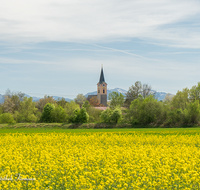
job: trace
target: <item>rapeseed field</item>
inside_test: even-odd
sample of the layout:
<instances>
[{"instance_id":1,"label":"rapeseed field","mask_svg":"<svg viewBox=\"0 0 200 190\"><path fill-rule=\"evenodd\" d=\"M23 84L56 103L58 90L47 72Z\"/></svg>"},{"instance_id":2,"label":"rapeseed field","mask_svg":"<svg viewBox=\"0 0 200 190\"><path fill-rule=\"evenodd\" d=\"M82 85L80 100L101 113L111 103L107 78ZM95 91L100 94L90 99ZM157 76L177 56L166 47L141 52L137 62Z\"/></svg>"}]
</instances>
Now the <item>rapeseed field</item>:
<instances>
[{"instance_id":1,"label":"rapeseed field","mask_svg":"<svg viewBox=\"0 0 200 190\"><path fill-rule=\"evenodd\" d=\"M200 189L200 135L198 131L190 130L191 131L173 132L161 131L113 132L83 133L12 133L0 134L0 189L92 189L160 189Z\"/></svg>"}]
</instances>

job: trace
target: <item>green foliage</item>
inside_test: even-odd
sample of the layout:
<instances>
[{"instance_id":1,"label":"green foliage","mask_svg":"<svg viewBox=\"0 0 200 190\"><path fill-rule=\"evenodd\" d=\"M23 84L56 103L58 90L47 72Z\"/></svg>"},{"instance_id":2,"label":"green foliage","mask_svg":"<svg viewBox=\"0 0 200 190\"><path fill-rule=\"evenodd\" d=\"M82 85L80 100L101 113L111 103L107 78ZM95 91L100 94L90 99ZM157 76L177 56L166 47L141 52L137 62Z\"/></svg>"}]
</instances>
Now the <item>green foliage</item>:
<instances>
[{"instance_id":1,"label":"green foliage","mask_svg":"<svg viewBox=\"0 0 200 190\"><path fill-rule=\"evenodd\" d=\"M112 110L111 109L107 109L101 113L101 121L105 123L111 123L111 119L110 119L112 114Z\"/></svg>"},{"instance_id":2,"label":"green foliage","mask_svg":"<svg viewBox=\"0 0 200 190\"><path fill-rule=\"evenodd\" d=\"M184 110L189 102L189 92L190 92L188 88L183 89L182 91L178 91L174 97L173 96L171 104L173 108L177 109L181 108L180 109Z\"/></svg>"},{"instance_id":3,"label":"green foliage","mask_svg":"<svg viewBox=\"0 0 200 190\"><path fill-rule=\"evenodd\" d=\"M3 112L3 107L0 103L0 114L4 113Z\"/></svg>"},{"instance_id":4,"label":"green foliage","mask_svg":"<svg viewBox=\"0 0 200 190\"><path fill-rule=\"evenodd\" d=\"M18 112L16 111L15 115L17 119L18 122L36 122L38 119L35 114L36 114L37 110L37 108L35 106L35 102L32 101L32 97L29 98L25 97L24 96L23 101L20 102L20 111Z\"/></svg>"},{"instance_id":5,"label":"green foliage","mask_svg":"<svg viewBox=\"0 0 200 190\"><path fill-rule=\"evenodd\" d=\"M200 100L200 83L199 81L197 87L196 85L192 86L192 87L189 92L189 97L192 102L194 102L196 100Z\"/></svg>"},{"instance_id":6,"label":"green foliage","mask_svg":"<svg viewBox=\"0 0 200 190\"><path fill-rule=\"evenodd\" d=\"M189 123L196 124L198 124L200 117L200 111L199 100L195 100L197 101L192 102L189 104L188 105L187 110L189 110L185 113L187 113L186 117L188 118Z\"/></svg>"},{"instance_id":7,"label":"green foliage","mask_svg":"<svg viewBox=\"0 0 200 190\"><path fill-rule=\"evenodd\" d=\"M89 115L89 122L93 122L92 123L96 122L100 122L100 118L102 110L99 110L93 107L89 107L88 111L87 112Z\"/></svg>"},{"instance_id":8,"label":"green foliage","mask_svg":"<svg viewBox=\"0 0 200 190\"><path fill-rule=\"evenodd\" d=\"M67 114L67 115L72 116L72 115L77 108L79 111L80 108L78 104L73 101L69 101L71 102L67 102L64 108L64 109Z\"/></svg>"},{"instance_id":9,"label":"green foliage","mask_svg":"<svg viewBox=\"0 0 200 190\"><path fill-rule=\"evenodd\" d=\"M74 110L74 112L72 116L70 121L73 123L87 123L89 120L89 116L85 108L80 108L82 109L78 109Z\"/></svg>"},{"instance_id":10,"label":"green foliage","mask_svg":"<svg viewBox=\"0 0 200 190\"><path fill-rule=\"evenodd\" d=\"M52 122L60 123L64 123L68 122L68 116L65 111L63 107L59 106L56 106L55 109L53 109L50 113L51 118Z\"/></svg>"},{"instance_id":11,"label":"green foliage","mask_svg":"<svg viewBox=\"0 0 200 190\"><path fill-rule=\"evenodd\" d=\"M61 97L63 98L59 99L56 101L57 105L62 106L60 107L64 108L67 102L65 99L66 98Z\"/></svg>"},{"instance_id":12,"label":"green foliage","mask_svg":"<svg viewBox=\"0 0 200 190\"><path fill-rule=\"evenodd\" d=\"M145 98L144 98L141 96L138 97L138 98L131 102L130 108L128 112L127 116L132 124L149 124L154 123L161 122L163 115L162 117L163 111L162 102L158 102L157 99L155 99L153 95L150 95Z\"/></svg>"},{"instance_id":13,"label":"green foliage","mask_svg":"<svg viewBox=\"0 0 200 190\"><path fill-rule=\"evenodd\" d=\"M122 117L122 112L120 108L116 108L114 109L107 109L101 113L101 118L102 122L107 123L117 123L121 121Z\"/></svg>"},{"instance_id":14,"label":"green foliage","mask_svg":"<svg viewBox=\"0 0 200 190\"><path fill-rule=\"evenodd\" d=\"M41 118L42 123L43 122L49 122L49 123L53 122L53 119L51 113L55 108L54 104L48 103L44 106Z\"/></svg>"},{"instance_id":15,"label":"green foliage","mask_svg":"<svg viewBox=\"0 0 200 190\"><path fill-rule=\"evenodd\" d=\"M113 107L119 106L119 107L123 106L124 101L124 97L121 93L115 92L113 92L109 94L110 106L110 107L115 108Z\"/></svg>"},{"instance_id":16,"label":"green foliage","mask_svg":"<svg viewBox=\"0 0 200 190\"><path fill-rule=\"evenodd\" d=\"M88 100L86 100L83 105L83 109L84 107L88 113L88 109L89 110L91 106Z\"/></svg>"},{"instance_id":17,"label":"green foliage","mask_svg":"<svg viewBox=\"0 0 200 190\"><path fill-rule=\"evenodd\" d=\"M4 113L0 115L0 123L2 124L9 123L7 124L12 124L16 123L16 122L13 117L12 114L8 113Z\"/></svg>"}]
</instances>

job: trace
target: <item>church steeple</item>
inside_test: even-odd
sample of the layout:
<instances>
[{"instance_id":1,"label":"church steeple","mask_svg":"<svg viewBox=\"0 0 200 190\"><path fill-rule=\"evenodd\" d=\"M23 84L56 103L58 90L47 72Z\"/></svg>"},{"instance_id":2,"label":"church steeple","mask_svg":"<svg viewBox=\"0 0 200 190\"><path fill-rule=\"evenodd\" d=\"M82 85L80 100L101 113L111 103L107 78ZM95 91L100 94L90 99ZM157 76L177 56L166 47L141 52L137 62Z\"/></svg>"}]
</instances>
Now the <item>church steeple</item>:
<instances>
[{"instance_id":1,"label":"church steeple","mask_svg":"<svg viewBox=\"0 0 200 190\"><path fill-rule=\"evenodd\" d=\"M100 103L100 104L104 104L102 105L107 106L107 83L105 81L103 70L103 66L101 66L101 72L99 82L97 84L97 98L99 99Z\"/></svg>"},{"instance_id":2,"label":"church steeple","mask_svg":"<svg viewBox=\"0 0 200 190\"><path fill-rule=\"evenodd\" d=\"M103 70L103 64L101 67L101 71L99 83L102 84L104 82L105 82Z\"/></svg>"}]
</instances>

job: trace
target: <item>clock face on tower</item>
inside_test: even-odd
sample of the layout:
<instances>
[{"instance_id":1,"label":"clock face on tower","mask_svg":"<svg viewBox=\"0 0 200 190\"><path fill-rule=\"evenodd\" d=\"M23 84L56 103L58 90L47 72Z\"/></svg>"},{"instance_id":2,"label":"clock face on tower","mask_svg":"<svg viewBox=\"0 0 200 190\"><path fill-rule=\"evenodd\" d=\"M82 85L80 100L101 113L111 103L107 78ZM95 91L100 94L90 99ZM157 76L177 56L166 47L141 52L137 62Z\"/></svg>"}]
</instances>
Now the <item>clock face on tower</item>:
<instances>
[{"instance_id":1,"label":"clock face on tower","mask_svg":"<svg viewBox=\"0 0 200 190\"><path fill-rule=\"evenodd\" d=\"M102 85L105 86L105 84Z\"/></svg>"}]
</instances>

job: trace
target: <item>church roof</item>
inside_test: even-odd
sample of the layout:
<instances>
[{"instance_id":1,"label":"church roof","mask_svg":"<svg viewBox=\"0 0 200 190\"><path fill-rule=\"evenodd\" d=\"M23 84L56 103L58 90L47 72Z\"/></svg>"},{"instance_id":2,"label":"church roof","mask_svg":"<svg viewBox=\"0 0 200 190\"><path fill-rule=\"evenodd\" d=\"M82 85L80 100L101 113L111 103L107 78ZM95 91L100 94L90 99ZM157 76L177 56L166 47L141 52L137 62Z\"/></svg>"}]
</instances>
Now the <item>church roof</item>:
<instances>
[{"instance_id":1,"label":"church roof","mask_svg":"<svg viewBox=\"0 0 200 190\"><path fill-rule=\"evenodd\" d=\"M101 71L99 83L102 84L104 82L105 82L103 70L103 66L101 69Z\"/></svg>"}]
</instances>

